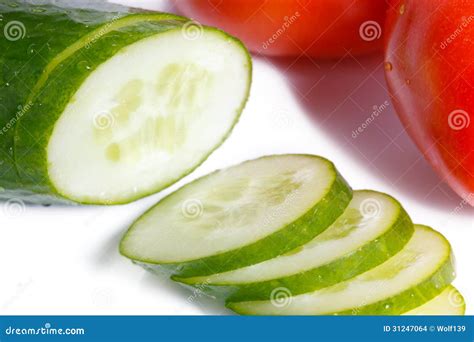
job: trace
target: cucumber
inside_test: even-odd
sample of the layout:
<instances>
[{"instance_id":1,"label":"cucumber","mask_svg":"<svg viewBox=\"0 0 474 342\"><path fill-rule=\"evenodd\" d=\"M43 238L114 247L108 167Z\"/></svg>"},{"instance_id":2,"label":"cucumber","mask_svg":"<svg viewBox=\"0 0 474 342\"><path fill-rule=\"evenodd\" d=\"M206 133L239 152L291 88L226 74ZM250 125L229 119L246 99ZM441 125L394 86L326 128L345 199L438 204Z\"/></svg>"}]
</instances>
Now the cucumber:
<instances>
[{"instance_id":1,"label":"cucumber","mask_svg":"<svg viewBox=\"0 0 474 342\"><path fill-rule=\"evenodd\" d=\"M325 230L344 212L352 197L352 191L337 171L332 163L320 157L309 155L279 155L264 157L218 171L194 181L163 199L135 222L123 237L119 252L150 270L185 277L203 276L245 267L283 254L306 243Z\"/></svg>"},{"instance_id":2,"label":"cucumber","mask_svg":"<svg viewBox=\"0 0 474 342\"><path fill-rule=\"evenodd\" d=\"M257 315L325 315L329 314L344 315L395 315L404 313L425 303L439 294L451 283L455 275L450 245L442 235L425 226L416 225L414 235L401 251L384 263L350 280L313 292L294 296L286 289L278 289L271 300L232 302L227 303L228 307L238 313Z\"/></svg>"},{"instance_id":3,"label":"cucumber","mask_svg":"<svg viewBox=\"0 0 474 342\"><path fill-rule=\"evenodd\" d=\"M201 27L175 15L148 12L138 13L128 11L116 13L78 9L65 9L53 6L39 7L22 3L14 7L2 3L3 21L8 22L21 22L25 28L25 36L17 41L0 40L0 49L8 51L1 59L5 66L2 79L9 84L0 89L0 98L9 100L1 116L3 121L15 119L15 124L2 139L4 169L10 170L1 186L12 196L24 193L41 194L48 200L55 198L90 204L117 204L126 203L159 191L188 174L204 161L228 136L238 119L248 97L251 80L251 61L247 50L238 40L215 28ZM13 74L23 66L26 82ZM28 109L19 116L14 109L18 105ZM35 49L33 61L27 52L30 47Z\"/></svg>"},{"instance_id":4,"label":"cucumber","mask_svg":"<svg viewBox=\"0 0 474 342\"><path fill-rule=\"evenodd\" d=\"M448 286L442 293L437 296L426 303L414 309L403 314L404 315L441 315L445 316L454 315L465 315L465 308L466 308L464 299L462 295L457 289L452 286Z\"/></svg>"},{"instance_id":5,"label":"cucumber","mask_svg":"<svg viewBox=\"0 0 474 342\"><path fill-rule=\"evenodd\" d=\"M1 196L16 196L28 193L21 185L14 159L14 135L15 127L19 119L32 109L32 102L27 100L36 83L48 75L44 71L66 47L72 45L82 37L93 32L104 23L116 17L127 15L127 9L123 7L113 6L109 4L102 6L105 12L98 17L95 11L85 10L77 10L68 14L65 9L54 6L36 6L25 1L0 0L0 10L1 16L0 26L2 33L0 41L0 66L0 130L0 187L5 188ZM89 19L89 25L84 25L79 21ZM69 14L76 16L77 20L68 19ZM42 34L38 34L39 30L33 29L40 26ZM95 24L90 19L96 20ZM61 35L56 34L61 31Z\"/></svg>"},{"instance_id":6,"label":"cucumber","mask_svg":"<svg viewBox=\"0 0 474 342\"><path fill-rule=\"evenodd\" d=\"M48 79L52 70L82 48L81 40L89 44L95 41L102 35L118 26L123 17L131 15L129 8L96 1L94 5L102 11L83 9L67 9L42 3L42 5L34 5L32 1L0 0L1 25L3 35L0 41L0 63L2 67L0 71L0 189L0 199L23 198L38 203L55 201L56 196L38 195L25 184L30 182L20 179L15 161L14 146L15 129L19 120L34 110L33 96ZM153 15L154 20L185 20L181 17L165 14ZM136 14L132 17L142 17L144 14ZM109 24L113 21L119 24Z\"/></svg>"},{"instance_id":7,"label":"cucumber","mask_svg":"<svg viewBox=\"0 0 474 342\"><path fill-rule=\"evenodd\" d=\"M308 243L282 256L237 270L201 277L187 278L173 277L173 279L196 287L210 295L234 301L261 300L270 299L276 288L284 288L293 295L310 292L339 283L363 273L384 262L403 248L413 234L414 228L409 216L398 202L390 196L373 191L356 191L352 200L348 207L332 226Z\"/></svg>"}]
</instances>

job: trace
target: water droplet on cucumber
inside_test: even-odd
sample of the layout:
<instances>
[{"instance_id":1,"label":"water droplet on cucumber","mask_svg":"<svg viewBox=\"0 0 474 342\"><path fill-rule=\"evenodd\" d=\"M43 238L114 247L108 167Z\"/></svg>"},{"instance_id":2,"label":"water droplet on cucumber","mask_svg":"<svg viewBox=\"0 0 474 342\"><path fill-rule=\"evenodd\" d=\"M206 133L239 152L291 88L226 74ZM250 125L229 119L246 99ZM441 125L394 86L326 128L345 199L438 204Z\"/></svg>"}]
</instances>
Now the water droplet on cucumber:
<instances>
[{"instance_id":1,"label":"water droplet on cucumber","mask_svg":"<svg viewBox=\"0 0 474 342\"><path fill-rule=\"evenodd\" d=\"M77 65L78 69L83 69L90 70L91 68L91 67L87 61L84 60L79 62L78 63Z\"/></svg>"},{"instance_id":2,"label":"water droplet on cucumber","mask_svg":"<svg viewBox=\"0 0 474 342\"><path fill-rule=\"evenodd\" d=\"M46 12L46 9L40 7L36 7L31 10L34 13L41 13Z\"/></svg>"}]
</instances>

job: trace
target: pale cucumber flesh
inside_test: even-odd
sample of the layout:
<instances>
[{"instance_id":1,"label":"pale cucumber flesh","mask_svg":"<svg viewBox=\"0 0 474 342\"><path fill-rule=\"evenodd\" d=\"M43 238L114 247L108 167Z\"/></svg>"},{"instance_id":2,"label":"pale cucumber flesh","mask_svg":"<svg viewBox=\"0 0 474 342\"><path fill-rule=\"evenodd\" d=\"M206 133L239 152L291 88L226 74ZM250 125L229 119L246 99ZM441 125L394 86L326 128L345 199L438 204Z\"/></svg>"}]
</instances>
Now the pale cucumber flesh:
<instances>
[{"instance_id":1,"label":"pale cucumber flesh","mask_svg":"<svg viewBox=\"0 0 474 342\"><path fill-rule=\"evenodd\" d=\"M447 287L455 276L454 271L450 245L440 234L427 227L417 225L413 236L401 251L384 263L350 280L310 293L293 296L282 288L280 295L265 301L230 302L226 305L237 313L263 315L309 315L342 314L355 315L400 314L420 305L435 297Z\"/></svg>"},{"instance_id":2,"label":"pale cucumber flesh","mask_svg":"<svg viewBox=\"0 0 474 342\"><path fill-rule=\"evenodd\" d=\"M403 248L413 234L413 225L408 215L397 201L390 196L373 191L355 191L353 199L343 214L328 229L306 244L284 255L254 265L228 272L201 277L187 278L173 278L186 284L193 285L213 296L234 300L246 300L269 299L276 288L285 288L294 295L312 291L338 283L358 275L382 263Z\"/></svg>"},{"instance_id":3,"label":"pale cucumber flesh","mask_svg":"<svg viewBox=\"0 0 474 342\"><path fill-rule=\"evenodd\" d=\"M464 299L462 295L456 288L452 286L448 286L442 293L437 296L426 303L414 309L403 314L404 315L441 315L445 316L454 315L464 315L466 307Z\"/></svg>"},{"instance_id":4,"label":"pale cucumber flesh","mask_svg":"<svg viewBox=\"0 0 474 342\"><path fill-rule=\"evenodd\" d=\"M206 275L239 268L278 256L307 242L326 229L340 216L349 203L352 195L351 191L330 162L320 157L307 155L280 155L264 157L212 173L185 186L162 200L134 223L121 241L121 253L133 260L153 265L158 263L171 268L171 273L184 276Z\"/></svg>"},{"instance_id":5,"label":"pale cucumber flesh","mask_svg":"<svg viewBox=\"0 0 474 342\"><path fill-rule=\"evenodd\" d=\"M188 39L179 27L154 35L127 46L92 72L79 88L56 123L47 147L48 169L49 177L57 192L66 198L85 203L121 203L153 193L167 186L191 171L205 159L226 137L236 122L248 96L251 74L251 62L245 49L237 41L215 29L203 28L199 39Z\"/></svg>"}]
</instances>

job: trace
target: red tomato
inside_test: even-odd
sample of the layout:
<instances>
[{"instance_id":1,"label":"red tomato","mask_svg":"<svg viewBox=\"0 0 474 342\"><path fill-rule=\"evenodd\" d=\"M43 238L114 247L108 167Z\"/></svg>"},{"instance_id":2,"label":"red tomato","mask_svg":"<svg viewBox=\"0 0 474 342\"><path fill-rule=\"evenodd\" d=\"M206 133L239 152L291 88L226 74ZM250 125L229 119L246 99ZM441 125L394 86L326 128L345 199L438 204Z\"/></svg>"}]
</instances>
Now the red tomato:
<instances>
[{"instance_id":1,"label":"red tomato","mask_svg":"<svg viewBox=\"0 0 474 342\"><path fill-rule=\"evenodd\" d=\"M387 5L385 0L175 0L175 4L183 14L205 24L218 27L242 39L251 51L261 54L275 56L293 56L306 55L318 58L338 58L348 54L357 55L373 52L382 48L382 30Z\"/></svg>"},{"instance_id":2,"label":"red tomato","mask_svg":"<svg viewBox=\"0 0 474 342\"><path fill-rule=\"evenodd\" d=\"M474 2L470 0L394 0L387 19L386 76L395 107L409 133L432 165L456 192L474 206L474 121L474 26Z\"/></svg>"}]
</instances>

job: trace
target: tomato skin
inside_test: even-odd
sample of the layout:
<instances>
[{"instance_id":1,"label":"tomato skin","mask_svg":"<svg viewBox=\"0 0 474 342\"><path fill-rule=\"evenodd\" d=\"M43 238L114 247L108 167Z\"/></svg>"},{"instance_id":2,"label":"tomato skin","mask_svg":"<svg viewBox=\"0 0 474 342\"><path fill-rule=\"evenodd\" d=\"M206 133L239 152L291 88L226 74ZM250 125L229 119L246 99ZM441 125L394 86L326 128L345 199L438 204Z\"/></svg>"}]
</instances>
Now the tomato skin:
<instances>
[{"instance_id":1,"label":"tomato skin","mask_svg":"<svg viewBox=\"0 0 474 342\"><path fill-rule=\"evenodd\" d=\"M386 76L395 108L409 133L431 164L444 180L467 202L474 206L474 34L474 2L470 0L394 0L388 15L386 26L387 37L385 58L386 62Z\"/></svg>"},{"instance_id":2,"label":"tomato skin","mask_svg":"<svg viewBox=\"0 0 474 342\"><path fill-rule=\"evenodd\" d=\"M183 14L204 24L218 27L241 39L252 52L270 56L299 56L303 54L317 58L338 58L348 54L357 55L369 53L382 49L383 45L382 29L384 22L387 5L385 0L175 0L174 3ZM364 36L364 40L359 31L364 23L369 26Z\"/></svg>"}]
</instances>

